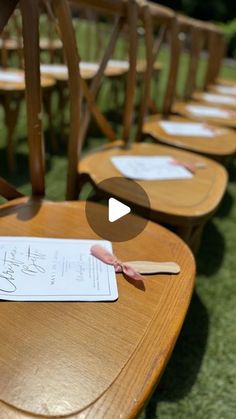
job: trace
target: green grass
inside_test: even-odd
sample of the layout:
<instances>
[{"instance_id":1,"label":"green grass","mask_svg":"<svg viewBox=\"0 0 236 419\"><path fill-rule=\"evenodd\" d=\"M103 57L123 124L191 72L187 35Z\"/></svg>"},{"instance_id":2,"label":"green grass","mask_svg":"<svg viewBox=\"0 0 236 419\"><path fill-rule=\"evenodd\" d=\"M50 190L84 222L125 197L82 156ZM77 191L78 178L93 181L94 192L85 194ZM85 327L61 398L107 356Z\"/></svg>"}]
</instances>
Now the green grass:
<instances>
[{"instance_id":1,"label":"green grass","mask_svg":"<svg viewBox=\"0 0 236 419\"><path fill-rule=\"evenodd\" d=\"M145 409L140 415L140 419L190 419L233 419L236 415L236 329L235 325L236 311L236 284L235 280L236 264L236 232L235 228L236 214L236 181L235 165L232 163L230 170L230 180L227 193L215 217L207 226L205 230L202 245L198 258L198 270L195 293L181 334L179 338L172 357L161 381ZM28 159L26 137L26 117L23 105L15 135L15 146L17 161L17 169L14 176L9 176L6 163L5 140L5 133L2 108L0 112L0 153L1 175L9 179L24 193L30 193L30 186L27 174ZM46 197L55 200L63 200L65 196L65 188L67 164L65 139L58 137L60 151L56 154L52 153L46 118L45 119L46 141ZM105 140L97 130L92 130L86 142L85 152ZM162 99L167 75L165 70L160 79L160 90L156 91L158 101ZM186 70L186 59L184 58L181 67L181 77L179 81L180 90L182 89ZM223 68L222 75L233 78L235 69ZM102 106L109 97L105 91L101 98ZM162 51L161 60L166 61L166 53ZM204 66L204 62L200 70L200 79Z\"/></svg>"}]
</instances>

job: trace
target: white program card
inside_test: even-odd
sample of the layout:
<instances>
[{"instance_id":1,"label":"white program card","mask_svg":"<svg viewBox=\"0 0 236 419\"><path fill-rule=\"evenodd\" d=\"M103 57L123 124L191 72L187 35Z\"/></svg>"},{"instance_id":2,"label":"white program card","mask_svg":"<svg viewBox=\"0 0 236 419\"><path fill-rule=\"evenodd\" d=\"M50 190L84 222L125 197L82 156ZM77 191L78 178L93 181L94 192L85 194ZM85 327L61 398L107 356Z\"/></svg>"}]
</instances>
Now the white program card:
<instances>
[{"instance_id":1,"label":"white program card","mask_svg":"<svg viewBox=\"0 0 236 419\"><path fill-rule=\"evenodd\" d=\"M203 93L202 96L203 99L207 101L216 103L221 104L223 104L236 105L236 99L232 97L224 95L217 94Z\"/></svg>"},{"instance_id":2,"label":"white program card","mask_svg":"<svg viewBox=\"0 0 236 419\"><path fill-rule=\"evenodd\" d=\"M126 177L131 179L142 180L160 180L183 179L189 179L193 177L193 176L188 170L181 166L172 164L173 158L169 156L115 156L111 158L111 159L114 166Z\"/></svg>"},{"instance_id":3,"label":"white program card","mask_svg":"<svg viewBox=\"0 0 236 419\"><path fill-rule=\"evenodd\" d=\"M201 123L184 123L180 122L164 121L160 121L159 124L161 127L167 134L176 136L199 137L207 137L211 138L215 136L214 132L209 128L203 124Z\"/></svg>"},{"instance_id":4,"label":"white program card","mask_svg":"<svg viewBox=\"0 0 236 419\"><path fill-rule=\"evenodd\" d=\"M112 67L123 68L121 69L128 70L129 68L129 62L124 60L115 60L111 59L108 61L108 65L110 65Z\"/></svg>"},{"instance_id":5,"label":"white program card","mask_svg":"<svg viewBox=\"0 0 236 419\"><path fill-rule=\"evenodd\" d=\"M99 244L112 253L112 246L110 242L101 240L54 239L50 238L14 237L0 237L0 300L21 301L113 301L117 299L118 295L115 272L113 266L105 264L90 254L90 249L92 245Z\"/></svg>"},{"instance_id":6,"label":"white program card","mask_svg":"<svg viewBox=\"0 0 236 419\"><path fill-rule=\"evenodd\" d=\"M24 74L19 74L16 72L15 74L14 72L0 71L0 81L3 82L13 82L20 83L24 82L25 79Z\"/></svg>"},{"instance_id":7,"label":"white program card","mask_svg":"<svg viewBox=\"0 0 236 419\"><path fill-rule=\"evenodd\" d=\"M226 95L236 95L236 87L232 86L217 85L219 86L215 86L215 90L219 93Z\"/></svg>"},{"instance_id":8,"label":"white program card","mask_svg":"<svg viewBox=\"0 0 236 419\"><path fill-rule=\"evenodd\" d=\"M42 64L41 63L40 68L41 73L46 74L52 75L59 74L68 74L68 69L66 65L60 64Z\"/></svg>"},{"instance_id":9,"label":"white program card","mask_svg":"<svg viewBox=\"0 0 236 419\"><path fill-rule=\"evenodd\" d=\"M197 116L216 117L225 118L229 118L229 112L225 110L217 108L203 106L193 105L189 105L186 107L189 112Z\"/></svg>"}]
</instances>

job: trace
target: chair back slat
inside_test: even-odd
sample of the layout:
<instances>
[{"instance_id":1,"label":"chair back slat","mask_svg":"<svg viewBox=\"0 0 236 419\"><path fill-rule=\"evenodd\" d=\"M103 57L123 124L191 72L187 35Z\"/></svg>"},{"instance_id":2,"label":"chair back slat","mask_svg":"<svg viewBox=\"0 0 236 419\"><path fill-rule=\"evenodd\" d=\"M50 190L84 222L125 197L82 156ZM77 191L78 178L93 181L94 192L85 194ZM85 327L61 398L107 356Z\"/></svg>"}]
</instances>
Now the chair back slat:
<instances>
[{"instance_id":1,"label":"chair back slat","mask_svg":"<svg viewBox=\"0 0 236 419\"><path fill-rule=\"evenodd\" d=\"M178 29L179 30L174 12L167 8L148 2L149 3L144 3L141 9L141 17L145 33L145 47L146 69L144 73L143 88L142 100L141 102L139 116L137 133L136 137L137 141L141 141L142 131L142 127L148 108L150 100L151 86L151 81L153 73L154 64L157 58L158 53L166 36L169 35L169 45L170 62L168 78L163 104L163 113L169 113L175 93L179 53ZM154 39L154 32L157 25L159 28L158 44Z\"/></svg>"},{"instance_id":2,"label":"chair back slat","mask_svg":"<svg viewBox=\"0 0 236 419\"><path fill-rule=\"evenodd\" d=\"M204 88L207 89L207 86L214 83L219 73L221 65L225 52L225 41L223 33L217 28L211 24L206 25L206 29L208 48L208 59L206 73L205 72Z\"/></svg>"},{"instance_id":3,"label":"chair back slat","mask_svg":"<svg viewBox=\"0 0 236 419\"><path fill-rule=\"evenodd\" d=\"M137 22L138 15L137 10L133 1L127 1L127 21L129 29L129 41L128 52L129 70L127 76L126 88L125 101L124 118L123 123L123 132L122 137L127 145L130 141L130 130L132 125L133 115L134 100L136 81L137 50L138 48Z\"/></svg>"},{"instance_id":4,"label":"chair back slat","mask_svg":"<svg viewBox=\"0 0 236 419\"><path fill-rule=\"evenodd\" d=\"M43 196L45 191L44 178L44 148L42 124L42 107L40 81L39 60L39 16L38 3L33 0L21 0L22 24L24 51L26 89L27 117L29 153L30 159L29 158L30 173L32 188L32 194L36 196Z\"/></svg>"},{"instance_id":5,"label":"chair back slat","mask_svg":"<svg viewBox=\"0 0 236 419\"><path fill-rule=\"evenodd\" d=\"M72 19L69 4L63 0L52 1L53 10L58 21L58 25L63 45L64 54L67 62L69 78L68 80L70 101L70 129L68 149L69 168L67 176L67 195L72 198L78 181L77 174L78 141L78 134L80 130L80 96L81 92L80 85L79 56L77 51L75 35L72 23Z\"/></svg>"},{"instance_id":6,"label":"chair back slat","mask_svg":"<svg viewBox=\"0 0 236 419\"><path fill-rule=\"evenodd\" d=\"M203 36L203 32L200 26L196 24L191 27L190 32L190 42L189 59L187 79L186 78L184 97L186 100L190 99L193 93L196 88L197 82L197 74L199 66L201 56L201 52L203 48L203 43L204 39Z\"/></svg>"},{"instance_id":7,"label":"chair back slat","mask_svg":"<svg viewBox=\"0 0 236 419\"><path fill-rule=\"evenodd\" d=\"M18 3L18 0L7 0L9 1L4 0L0 0L0 11L1 9L0 18L0 33L2 32L8 20L12 14L16 7Z\"/></svg>"}]
</instances>

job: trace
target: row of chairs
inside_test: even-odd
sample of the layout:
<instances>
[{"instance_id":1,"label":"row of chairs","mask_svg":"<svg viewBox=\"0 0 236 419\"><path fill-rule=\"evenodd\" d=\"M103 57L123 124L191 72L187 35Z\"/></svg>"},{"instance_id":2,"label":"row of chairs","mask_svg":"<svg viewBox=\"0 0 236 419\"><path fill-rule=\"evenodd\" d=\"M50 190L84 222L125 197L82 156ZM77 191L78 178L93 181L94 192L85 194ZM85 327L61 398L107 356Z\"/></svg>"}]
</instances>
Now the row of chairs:
<instances>
[{"instance_id":1,"label":"row of chairs","mask_svg":"<svg viewBox=\"0 0 236 419\"><path fill-rule=\"evenodd\" d=\"M210 43L205 87L221 93L219 89L227 89L227 82L216 80L224 48L218 49L223 36L214 26L176 15L172 10L152 3L118 0L102 0L73 0L73 5L115 18L113 30L96 73L88 84L81 74L79 67L80 62L69 2L65 0L52 0L48 1L60 33L67 65L70 107L70 130L68 144L68 172L67 201L58 203L44 200L44 148L40 78L39 25L38 3L34 0L21 0L21 9L23 25L24 52L30 172L32 187L32 197L24 197L3 179L0 179L1 194L10 201L0 207L0 226L2 235L75 238L100 238L90 229L85 214L85 203L77 200L85 182L90 182L96 190L102 180L120 175L111 162L111 157L121 155L155 156L168 155L195 172L191 180L159 181L139 181L140 185L146 190L151 204L150 219L144 231L132 240L113 243L114 252L120 260L175 260L181 267L180 275L154 275L145 279L144 287L140 288L117 275L120 299L113 304L99 303L15 303L1 302L1 342L0 355L1 397L0 407L2 416L23 418L27 415L85 417L134 417L143 407L161 376L171 354L186 314L194 287L195 263L192 251L197 251L205 223L215 212L224 194L227 184L227 173L223 165L235 152L236 142L235 133L228 128L233 126L233 110L225 113L227 117L203 116L202 108L210 108L203 101L205 92L197 92L196 102L190 101L196 86L196 69L205 38ZM128 28L128 61L122 139L118 138L110 122L100 110L96 100L107 64L124 25ZM162 113L146 117L152 103L151 82L156 57L154 36L156 27L163 28L163 39L169 40L170 64ZM205 122L214 135L210 140L191 136L185 138L165 134L159 123L164 120L188 123L194 119ZM144 30L146 59L142 85L142 97L138 112L136 141L132 141L131 128L134 123L134 101L137 77L137 58L138 42L137 29L141 24ZM188 33L190 58L185 101L174 101L179 64L182 32ZM92 114L110 142L81 159L81 153ZM144 216L146 209L132 191L118 191L113 183L112 191L99 190L104 197L111 193L130 205L137 204L138 216ZM0 1L1 12L0 27L1 31L18 1ZM93 202L94 213L98 218L101 213L101 204ZM154 139L153 143L141 141L147 135ZM80 106L82 96L87 106ZM166 226L178 233L179 237L169 230Z\"/></svg>"}]
</instances>

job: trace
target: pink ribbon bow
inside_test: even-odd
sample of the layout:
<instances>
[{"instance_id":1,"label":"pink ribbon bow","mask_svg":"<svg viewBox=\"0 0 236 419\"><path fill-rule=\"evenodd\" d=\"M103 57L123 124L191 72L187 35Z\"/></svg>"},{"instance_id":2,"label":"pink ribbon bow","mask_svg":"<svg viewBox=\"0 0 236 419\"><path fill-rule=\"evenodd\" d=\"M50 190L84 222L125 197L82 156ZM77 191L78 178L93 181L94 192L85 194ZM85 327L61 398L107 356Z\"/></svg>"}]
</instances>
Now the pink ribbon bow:
<instances>
[{"instance_id":1,"label":"pink ribbon bow","mask_svg":"<svg viewBox=\"0 0 236 419\"><path fill-rule=\"evenodd\" d=\"M205 168L206 166L206 164L202 162L190 163L192 162L185 162L174 159L171 162L171 164L176 165L182 166L183 167L189 171L194 174L196 170L196 169L201 168Z\"/></svg>"},{"instance_id":2,"label":"pink ribbon bow","mask_svg":"<svg viewBox=\"0 0 236 419\"><path fill-rule=\"evenodd\" d=\"M136 280L143 280L143 278L141 274L140 274L128 264L119 260L112 254L100 245L93 245L90 250L92 255L94 256L103 262L109 265L113 265L116 273L122 272L130 278Z\"/></svg>"}]
</instances>

